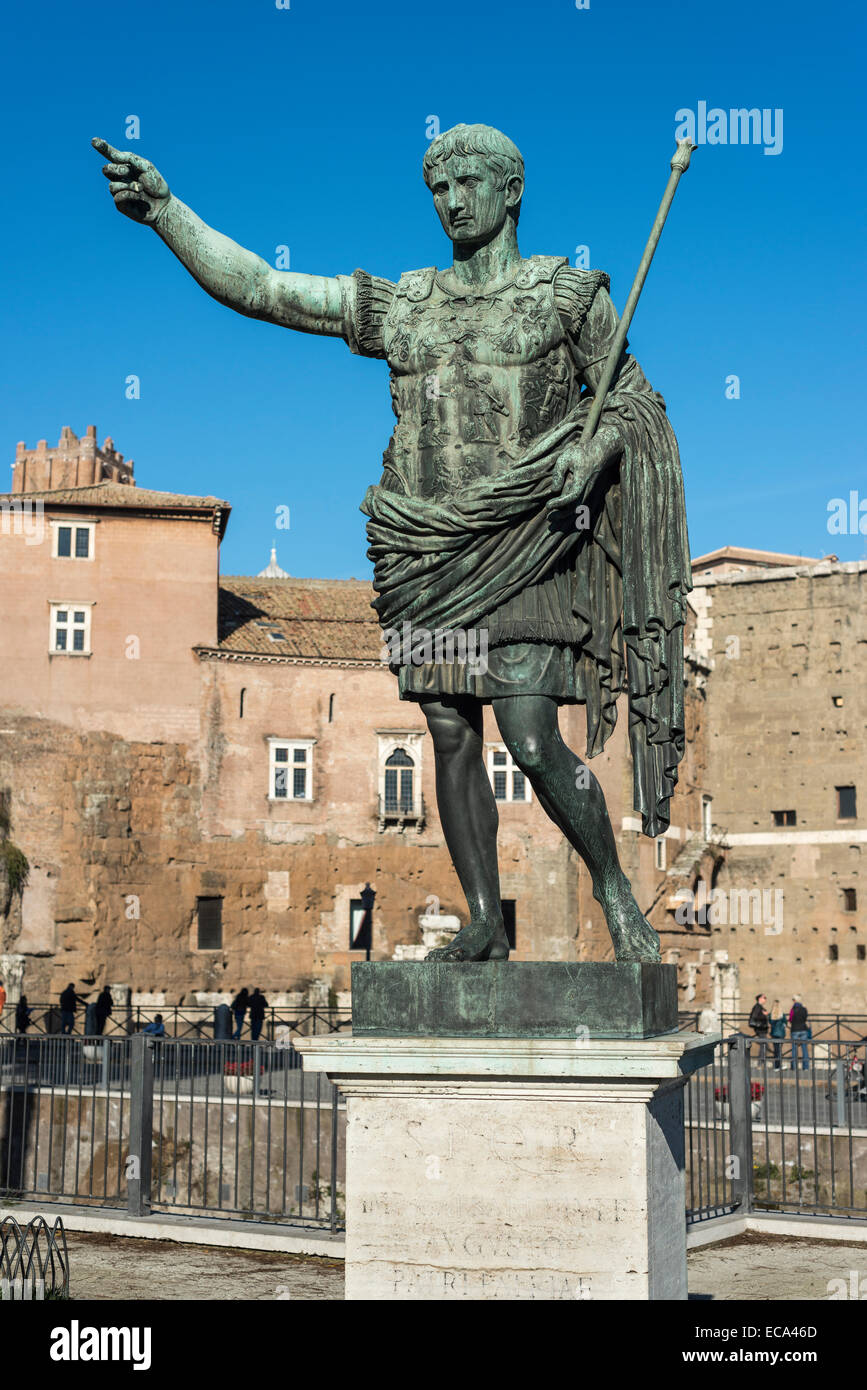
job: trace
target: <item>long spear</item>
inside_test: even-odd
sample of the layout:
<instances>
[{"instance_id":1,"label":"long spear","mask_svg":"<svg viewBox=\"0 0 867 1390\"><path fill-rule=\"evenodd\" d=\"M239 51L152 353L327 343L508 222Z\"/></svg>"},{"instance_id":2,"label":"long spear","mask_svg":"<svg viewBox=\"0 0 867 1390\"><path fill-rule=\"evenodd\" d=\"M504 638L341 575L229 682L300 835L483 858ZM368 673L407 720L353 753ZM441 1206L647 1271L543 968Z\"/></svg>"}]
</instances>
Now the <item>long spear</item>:
<instances>
[{"instance_id":1,"label":"long spear","mask_svg":"<svg viewBox=\"0 0 867 1390\"><path fill-rule=\"evenodd\" d=\"M581 435L581 443L589 442L595 432L604 408L605 399L618 366L631 322L639 298L681 176L688 168L692 151L695 147L689 139L677 141L677 149L670 162L671 172L629 295L595 392L594 399Z\"/></svg>"}]
</instances>

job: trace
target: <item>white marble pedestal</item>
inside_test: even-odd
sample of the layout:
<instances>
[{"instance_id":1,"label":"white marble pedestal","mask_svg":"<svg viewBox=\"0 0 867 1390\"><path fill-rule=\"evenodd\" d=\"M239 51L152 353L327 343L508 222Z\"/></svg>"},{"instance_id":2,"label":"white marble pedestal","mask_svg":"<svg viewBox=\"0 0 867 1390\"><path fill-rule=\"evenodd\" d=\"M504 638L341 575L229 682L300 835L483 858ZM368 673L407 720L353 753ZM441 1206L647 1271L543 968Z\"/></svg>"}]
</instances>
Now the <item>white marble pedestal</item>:
<instances>
[{"instance_id":1,"label":"white marble pedestal","mask_svg":"<svg viewBox=\"0 0 867 1390\"><path fill-rule=\"evenodd\" d=\"M347 1299L407 1300L492 1299L682 1300L687 1297L683 1098L686 1074L708 1062L716 1036L682 1032L640 1040L457 1038L316 1037L296 1040L307 1071L325 1071L347 1097L346 1294Z\"/></svg>"}]
</instances>

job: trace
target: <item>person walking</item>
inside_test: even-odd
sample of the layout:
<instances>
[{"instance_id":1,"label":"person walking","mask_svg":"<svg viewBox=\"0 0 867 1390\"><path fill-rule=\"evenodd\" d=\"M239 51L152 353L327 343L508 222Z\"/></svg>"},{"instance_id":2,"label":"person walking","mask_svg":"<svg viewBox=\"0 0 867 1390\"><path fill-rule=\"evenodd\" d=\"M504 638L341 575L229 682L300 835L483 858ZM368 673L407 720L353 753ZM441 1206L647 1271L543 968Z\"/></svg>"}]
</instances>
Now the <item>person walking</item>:
<instances>
[{"instance_id":1,"label":"person walking","mask_svg":"<svg viewBox=\"0 0 867 1390\"><path fill-rule=\"evenodd\" d=\"M807 1042L811 1035L808 1025L808 1011L799 996L793 996L792 1008L789 1013L789 1024L792 1043L792 1049L791 1070L797 1070L797 1053L799 1043L802 1051L802 1069L807 1070L809 1066L809 1060Z\"/></svg>"},{"instance_id":2,"label":"person walking","mask_svg":"<svg viewBox=\"0 0 867 1390\"><path fill-rule=\"evenodd\" d=\"M16 1034L26 1034L27 1029L31 1026L31 1021L30 1016L33 1010L27 1006L27 996L22 994L20 997L16 1006L15 1019L15 1030Z\"/></svg>"},{"instance_id":3,"label":"person walking","mask_svg":"<svg viewBox=\"0 0 867 1390\"><path fill-rule=\"evenodd\" d=\"M770 1011L770 1036L773 1041L773 1063L774 1069L780 1069L782 1062L783 1041L786 1036L786 1018L780 1007L780 1000L775 1000Z\"/></svg>"},{"instance_id":4,"label":"person walking","mask_svg":"<svg viewBox=\"0 0 867 1390\"><path fill-rule=\"evenodd\" d=\"M254 988L253 994L250 998L249 1005L251 1040L255 1042L259 1040L268 1004L265 996L261 994L258 988Z\"/></svg>"},{"instance_id":5,"label":"person walking","mask_svg":"<svg viewBox=\"0 0 867 1390\"><path fill-rule=\"evenodd\" d=\"M61 1034L72 1034L74 1029L77 1003L86 1003L85 999L76 993L74 985L71 981L66 989L60 994L61 1026Z\"/></svg>"},{"instance_id":6,"label":"person walking","mask_svg":"<svg viewBox=\"0 0 867 1390\"><path fill-rule=\"evenodd\" d=\"M233 1034L233 1040L239 1040L243 1029L245 1016L249 1005L249 992L246 988L242 988L234 999L231 1007L235 1018L236 1028Z\"/></svg>"},{"instance_id":7,"label":"person walking","mask_svg":"<svg viewBox=\"0 0 867 1390\"><path fill-rule=\"evenodd\" d=\"M97 1035L102 1035L107 1019L112 1014L112 998L110 988L106 986L97 998L94 1009L95 1029Z\"/></svg>"}]
</instances>

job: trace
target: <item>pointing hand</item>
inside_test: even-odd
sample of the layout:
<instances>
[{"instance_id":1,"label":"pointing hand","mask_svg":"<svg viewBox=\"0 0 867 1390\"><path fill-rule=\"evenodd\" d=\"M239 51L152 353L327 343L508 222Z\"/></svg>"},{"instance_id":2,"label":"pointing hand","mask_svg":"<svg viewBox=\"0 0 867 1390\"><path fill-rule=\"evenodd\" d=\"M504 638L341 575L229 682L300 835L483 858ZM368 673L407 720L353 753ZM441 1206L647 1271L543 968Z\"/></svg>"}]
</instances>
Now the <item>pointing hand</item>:
<instances>
[{"instance_id":1,"label":"pointing hand","mask_svg":"<svg viewBox=\"0 0 867 1390\"><path fill-rule=\"evenodd\" d=\"M109 188L119 211L133 220L152 225L171 197L167 183L151 162L134 153L119 151L102 139L94 138L91 143L97 151L111 161L103 167L103 173L110 180Z\"/></svg>"}]
</instances>

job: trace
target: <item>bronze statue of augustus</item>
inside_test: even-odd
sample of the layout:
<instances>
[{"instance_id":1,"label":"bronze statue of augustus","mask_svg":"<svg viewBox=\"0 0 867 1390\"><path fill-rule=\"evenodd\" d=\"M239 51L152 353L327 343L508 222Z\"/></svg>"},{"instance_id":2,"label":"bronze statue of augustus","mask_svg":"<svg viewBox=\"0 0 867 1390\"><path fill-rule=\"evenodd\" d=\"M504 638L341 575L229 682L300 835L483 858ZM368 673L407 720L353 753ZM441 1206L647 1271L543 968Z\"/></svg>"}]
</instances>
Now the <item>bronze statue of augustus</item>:
<instances>
[{"instance_id":1,"label":"bronze statue of augustus","mask_svg":"<svg viewBox=\"0 0 867 1390\"><path fill-rule=\"evenodd\" d=\"M564 744L558 728L559 704L586 705L588 758L598 754L615 725L617 694L627 689L635 803L648 836L664 832L683 747L683 629L689 560L679 456L663 403L631 355L619 355L596 433L580 441L618 324L604 272L572 268L564 257L521 256L516 232L524 187L523 157L510 138L485 125L458 125L429 143L422 170L454 255L451 266L408 271L396 283L359 270L350 276L323 277L277 270L210 227L174 196L152 163L95 139L117 208L133 220L151 226L209 294L240 313L305 332L343 337L353 352L388 361L396 422L379 483L364 496L378 616L384 629L486 633L487 662L395 660L401 698L420 702L435 749L437 801L445 838L469 907L470 921L435 958L446 961L504 960L510 954L502 920L497 859L497 805L483 763L482 706L490 702L505 743L545 810L587 864L619 961L660 961L658 936L644 917L621 868L602 790L587 766Z\"/></svg>"}]
</instances>

